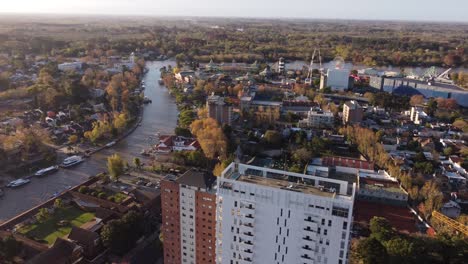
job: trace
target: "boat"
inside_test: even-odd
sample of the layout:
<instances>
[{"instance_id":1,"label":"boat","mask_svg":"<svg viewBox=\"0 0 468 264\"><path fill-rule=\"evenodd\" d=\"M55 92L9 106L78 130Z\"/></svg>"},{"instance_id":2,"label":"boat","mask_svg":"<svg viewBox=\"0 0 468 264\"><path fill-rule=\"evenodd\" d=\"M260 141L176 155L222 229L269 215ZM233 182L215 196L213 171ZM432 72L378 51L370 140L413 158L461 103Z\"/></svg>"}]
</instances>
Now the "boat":
<instances>
[{"instance_id":1,"label":"boat","mask_svg":"<svg viewBox=\"0 0 468 264\"><path fill-rule=\"evenodd\" d=\"M0 198L4 196L4 191L1 187L0 190Z\"/></svg>"},{"instance_id":2,"label":"boat","mask_svg":"<svg viewBox=\"0 0 468 264\"><path fill-rule=\"evenodd\" d=\"M150 98L146 97L144 97L143 102L145 104L152 103L152 100Z\"/></svg>"},{"instance_id":3,"label":"boat","mask_svg":"<svg viewBox=\"0 0 468 264\"><path fill-rule=\"evenodd\" d=\"M116 143L116 141L112 141L110 142L105 145L107 147L111 147L115 145Z\"/></svg>"},{"instance_id":4,"label":"boat","mask_svg":"<svg viewBox=\"0 0 468 264\"><path fill-rule=\"evenodd\" d=\"M56 166L51 166L47 168L42 169L37 171L34 175L38 177L47 175L53 173L57 171L59 167L55 165Z\"/></svg>"},{"instance_id":5,"label":"boat","mask_svg":"<svg viewBox=\"0 0 468 264\"><path fill-rule=\"evenodd\" d=\"M7 187L14 188L22 186L30 182L30 179L25 179L21 178L16 180L15 180L11 182L8 185L7 183Z\"/></svg>"},{"instance_id":6,"label":"boat","mask_svg":"<svg viewBox=\"0 0 468 264\"><path fill-rule=\"evenodd\" d=\"M84 159L80 156L72 156L63 160L61 167L65 168L73 166L78 164L84 161Z\"/></svg>"},{"instance_id":7,"label":"boat","mask_svg":"<svg viewBox=\"0 0 468 264\"><path fill-rule=\"evenodd\" d=\"M139 153L143 156L150 156L150 154L147 150L143 150Z\"/></svg>"},{"instance_id":8,"label":"boat","mask_svg":"<svg viewBox=\"0 0 468 264\"><path fill-rule=\"evenodd\" d=\"M159 85L164 85L164 83L163 79L159 79L158 81Z\"/></svg>"}]
</instances>

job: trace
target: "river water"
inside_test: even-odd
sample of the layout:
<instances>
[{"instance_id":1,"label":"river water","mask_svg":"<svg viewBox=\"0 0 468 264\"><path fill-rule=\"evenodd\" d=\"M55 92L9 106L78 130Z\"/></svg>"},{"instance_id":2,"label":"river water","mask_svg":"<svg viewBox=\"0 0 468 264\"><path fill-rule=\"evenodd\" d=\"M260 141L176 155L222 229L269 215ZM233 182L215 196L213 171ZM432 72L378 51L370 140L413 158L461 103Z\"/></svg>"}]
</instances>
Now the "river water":
<instances>
[{"instance_id":1,"label":"river water","mask_svg":"<svg viewBox=\"0 0 468 264\"><path fill-rule=\"evenodd\" d=\"M140 126L127 137L109 149L105 149L95 154L83 163L68 169L61 169L54 174L49 175L42 178L32 178L31 183L16 189L5 189L5 193L4 197L0 198L0 222L4 221L41 203L49 199L55 193L64 191L71 186L77 185L84 181L90 176L97 174L106 170L106 159L110 154L118 153L131 164L134 157L140 157L140 151L148 146L151 142L150 138L158 132L162 134L167 133L173 133L177 123L178 111L174 100L169 94L166 88L157 84L161 74L159 70L162 66L175 65L174 61L158 61L156 62L147 62L148 73L144 77L146 88L145 95L151 99L152 103L144 106L143 118Z\"/></svg>"}]
</instances>

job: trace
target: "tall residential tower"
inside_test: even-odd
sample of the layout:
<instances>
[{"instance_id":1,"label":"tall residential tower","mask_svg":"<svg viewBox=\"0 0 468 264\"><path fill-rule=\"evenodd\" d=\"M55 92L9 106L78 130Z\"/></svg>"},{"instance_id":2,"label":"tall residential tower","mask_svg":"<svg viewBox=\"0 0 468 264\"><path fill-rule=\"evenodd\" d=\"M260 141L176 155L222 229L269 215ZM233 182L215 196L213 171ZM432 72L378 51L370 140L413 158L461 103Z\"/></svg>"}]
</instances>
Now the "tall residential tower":
<instances>
[{"instance_id":1,"label":"tall residential tower","mask_svg":"<svg viewBox=\"0 0 468 264\"><path fill-rule=\"evenodd\" d=\"M346 263L348 250L355 188L355 183L351 186L345 181L283 171L235 163L227 167L218 180L217 207L217 223L216 264L270 263L274 264L289 263L331 263L335 264Z\"/></svg>"}]
</instances>

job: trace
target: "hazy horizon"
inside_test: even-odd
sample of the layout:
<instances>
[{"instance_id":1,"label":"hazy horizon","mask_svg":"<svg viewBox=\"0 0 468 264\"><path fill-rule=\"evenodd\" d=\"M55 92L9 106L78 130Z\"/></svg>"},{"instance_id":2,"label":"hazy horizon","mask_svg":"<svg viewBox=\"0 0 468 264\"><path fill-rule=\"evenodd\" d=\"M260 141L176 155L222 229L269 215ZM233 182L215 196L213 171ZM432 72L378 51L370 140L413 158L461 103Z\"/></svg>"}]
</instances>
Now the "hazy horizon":
<instances>
[{"instance_id":1,"label":"hazy horizon","mask_svg":"<svg viewBox=\"0 0 468 264\"><path fill-rule=\"evenodd\" d=\"M155 0L81 0L77 2L72 2L60 0L19 0L3 3L0 13L24 15L42 14L85 15L136 16L163 17L209 17L250 18L313 19L373 20L455 22L468 22L468 16L464 10L468 10L468 1L460 3L456 0L446 0L442 6L438 0L416 0L412 1L398 0L378 2L367 0L356 0L351 3L346 0L332 0L327 2L306 0L291 0L287 2L274 0L260 0L254 1L242 0L232 1L200 0L196 1L186 0L181 0L174 2Z\"/></svg>"}]
</instances>

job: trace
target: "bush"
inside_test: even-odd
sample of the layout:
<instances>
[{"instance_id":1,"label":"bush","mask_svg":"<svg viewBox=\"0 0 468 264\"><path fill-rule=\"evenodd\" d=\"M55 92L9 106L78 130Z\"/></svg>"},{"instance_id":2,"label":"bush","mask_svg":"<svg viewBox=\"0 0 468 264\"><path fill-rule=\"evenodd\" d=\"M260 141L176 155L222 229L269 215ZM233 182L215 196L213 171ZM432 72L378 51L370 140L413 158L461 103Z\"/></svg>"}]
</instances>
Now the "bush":
<instances>
[{"instance_id":1,"label":"bush","mask_svg":"<svg viewBox=\"0 0 468 264\"><path fill-rule=\"evenodd\" d=\"M101 199L106 199L107 195L105 194L107 193L102 192L98 193L98 196L97 197Z\"/></svg>"},{"instance_id":2,"label":"bush","mask_svg":"<svg viewBox=\"0 0 468 264\"><path fill-rule=\"evenodd\" d=\"M78 189L78 193L79 192L83 194L86 194L89 190L90 189L86 186L82 186Z\"/></svg>"}]
</instances>

